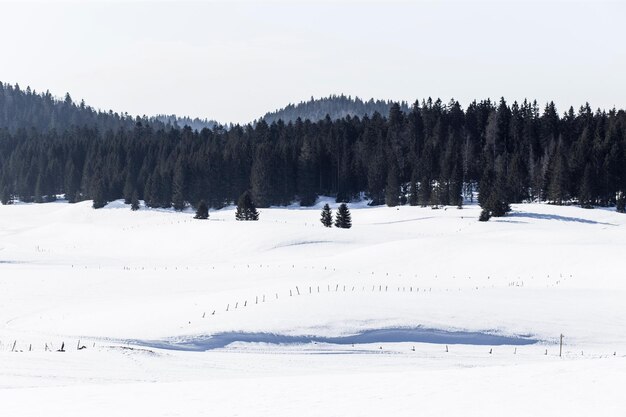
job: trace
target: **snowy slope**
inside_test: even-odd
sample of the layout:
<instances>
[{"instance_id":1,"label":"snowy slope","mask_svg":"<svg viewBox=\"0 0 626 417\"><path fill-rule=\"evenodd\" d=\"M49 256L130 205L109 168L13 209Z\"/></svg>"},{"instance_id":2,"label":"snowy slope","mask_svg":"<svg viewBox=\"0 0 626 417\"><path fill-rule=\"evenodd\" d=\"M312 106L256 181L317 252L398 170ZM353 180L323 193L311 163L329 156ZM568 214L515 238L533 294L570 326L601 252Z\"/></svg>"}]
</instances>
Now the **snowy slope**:
<instances>
[{"instance_id":1,"label":"snowy slope","mask_svg":"<svg viewBox=\"0 0 626 417\"><path fill-rule=\"evenodd\" d=\"M315 209L285 208L262 209L259 222L235 222L233 208L212 212L209 222L192 220L192 213L142 209L134 213L118 201L96 212L89 203L0 206L0 403L15 415L66 414L112 415L122 408L137 415L371 415L383 413L414 415L417 402L421 414L501 415L545 415L559 411L582 416L601 409L604 415L618 415L626 406L613 387L626 383L626 280L623 275L626 244L626 216L604 209L588 210L537 204L514 206L511 216L479 224L477 207L439 209L352 206L353 229L325 229L318 221L322 200ZM344 337L379 329L426 329L442 332L470 332L479 336L459 344L418 343L382 337L366 343L347 344L307 343L315 338ZM263 334L262 342L298 340L287 337L306 336L304 344L236 343L199 353L174 349L222 334ZM519 346L475 343L485 334L536 339L537 343ZM558 358L558 336L565 334L564 358ZM66 353L44 352L46 345L57 350L65 342ZM75 350L79 340L87 349Z\"/></svg>"}]
</instances>

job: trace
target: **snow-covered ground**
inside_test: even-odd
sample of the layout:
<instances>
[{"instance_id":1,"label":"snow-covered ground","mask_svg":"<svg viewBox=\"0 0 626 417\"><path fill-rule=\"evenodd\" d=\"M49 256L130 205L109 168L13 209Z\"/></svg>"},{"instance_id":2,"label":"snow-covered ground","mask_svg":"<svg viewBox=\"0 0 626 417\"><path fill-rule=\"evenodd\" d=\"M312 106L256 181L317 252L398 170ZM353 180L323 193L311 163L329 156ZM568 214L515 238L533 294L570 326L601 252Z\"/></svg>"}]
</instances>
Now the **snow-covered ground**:
<instances>
[{"instance_id":1,"label":"snow-covered ground","mask_svg":"<svg viewBox=\"0 0 626 417\"><path fill-rule=\"evenodd\" d=\"M471 416L624 415L626 372L626 216L604 209L587 210L538 204L514 206L512 215L480 224L477 207L438 209L352 206L353 229L325 229L319 222L319 207L262 209L259 222L235 222L233 208L211 212L210 221L193 220L192 213L142 209L136 213L117 201L98 211L87 202L0 206L0 413L15 416L103 416L120 415L179 416L458 415ZM559 357L559 334L564 334L563 357ZM53 353L64 343L66 351Z\"/></svg>"}]
</instances>

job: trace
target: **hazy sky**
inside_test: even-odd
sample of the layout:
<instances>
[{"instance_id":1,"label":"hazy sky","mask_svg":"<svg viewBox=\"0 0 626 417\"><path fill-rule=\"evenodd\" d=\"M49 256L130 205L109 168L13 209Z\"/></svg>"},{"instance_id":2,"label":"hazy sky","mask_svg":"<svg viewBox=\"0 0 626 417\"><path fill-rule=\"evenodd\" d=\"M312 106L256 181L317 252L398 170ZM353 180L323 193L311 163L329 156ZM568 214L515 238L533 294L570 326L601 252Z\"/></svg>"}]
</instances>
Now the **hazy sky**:
<instances>
[{"instance_id":1,"label":"hazy sky","mask_svg":"<svg viewBox=\"0 0 626 417\"><path fill-rule=\"evenodd\" d=\"M121 2L0 2L0 80L63 96L65 91L95 107L137 114L171 113L212 118L225 122L247 122L288 103L333 94L412 101L430 96L448 101L452 96L465 105L472 99L491 98L554 100L561 112L589 101L593 107L626 107L626 1L425 1L403 2L380 1L254 2Z\"/></svg>"}]
</instances>

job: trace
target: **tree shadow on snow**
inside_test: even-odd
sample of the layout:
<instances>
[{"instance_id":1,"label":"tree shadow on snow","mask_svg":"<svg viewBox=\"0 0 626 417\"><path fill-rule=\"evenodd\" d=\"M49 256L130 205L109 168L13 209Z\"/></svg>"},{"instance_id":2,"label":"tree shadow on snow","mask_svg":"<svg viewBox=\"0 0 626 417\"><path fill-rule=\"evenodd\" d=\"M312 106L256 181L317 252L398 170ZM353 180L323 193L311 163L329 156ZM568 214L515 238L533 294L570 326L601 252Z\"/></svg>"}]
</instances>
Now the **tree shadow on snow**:
<instances>
[{"instance_id":1,"label":"tree shadow on snow","mask_svg":"<svg viewBox=\"0 0 626 417\"><path fill-rule=\"evenodd\" d=\"M591 224L611 226L616 226L616 224L609 223L596 221L577 217L572 217L564 216L553 214L546 214L527 212L513 212L506 216L512 218L526 218L544 220L553 220L565 222L572 222L586 224Z\"/></svg>"}]
</instances>

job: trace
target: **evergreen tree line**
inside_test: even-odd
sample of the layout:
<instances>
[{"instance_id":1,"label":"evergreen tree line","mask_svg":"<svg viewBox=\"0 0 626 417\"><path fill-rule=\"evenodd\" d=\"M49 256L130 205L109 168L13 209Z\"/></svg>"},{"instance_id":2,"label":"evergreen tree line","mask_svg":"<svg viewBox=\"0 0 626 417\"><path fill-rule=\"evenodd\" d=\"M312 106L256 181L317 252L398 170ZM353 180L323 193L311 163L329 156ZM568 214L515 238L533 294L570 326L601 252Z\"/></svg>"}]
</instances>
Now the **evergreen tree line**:
<instances>
[{"instance_id":1,"label":"evergreen tree line","mask_svg":"<svg viewBox=\"0 0 626 417\"><path fill-rule=\"evenodd\" d=\"M141 199L150 207L173 207L180 210L204 200L209 207L219 208L235 202L247 191L258 207L289 204L297 200L304 206L313 205L318 195L333 195L339 203L369 197L373 205L462 205L464 198L472 199L474 191L480 190L480 202L488 215L503 215L511 203L542 200L560 204L576 203L586 207L616 205L622 208L626 187L626 115L624 111L592 111L588 104L560 115L551 102L541 112L536 103L472 102L464 111L456 100L447 104L429 99L414 103L407 112L398 104L392 105L388 114L345 118L333 121L329 116L317 122L298 119L292 123L259 123L195 131L188 127L177 129L136 119L130 127L122 125L102 131L99 126L71 125L64 130L29 127L0 129L0 197L5 204L13 199L41 202L48 201L63 193L70 202L93 198L95 208L115 199L124 198L128 204Z\"/></svg>"},{"instance_id":2,"label":"evergreen tree line","mask_svg":"<svg viewBox=\"0 0 626 417\"><path fill-rule=\"evenodd\" d=\"M56 98L48 91L40 94L30 88L22 89L18 84L12 85L0 82L0 127L15 133L18 129L35 129L40 132L46 132L52 130L63 131L73 126L88 126L92 128L96 128L101 132L123 128L132 129L137 121L151 125L155 128L175 127L176 119L171 119L160 117L152 117L134 118L126 114L120 114L110 111L106 112L97 110L87 105L82 101L76 104L67 93L62 100ZM195 122L196 120L182 119L177 122Z\"/></svg>"},{"instance_id":3,"label":"evergreen tree line","mask_svg":"<svg viewBox=\"0 0 626 417\"><path fill-rule=\"evenodd\" d=\"M355 117L372 116L376 111L380 114L387 115L394 102L390 101L378 100L372 99L365 101L358 97L354 97L342 95L330 95L332 96L316 99L312 97L307 101L302 101L297 104L290 104L281 109L267 113L261 118L269 124L281 120L286 123L290 122L294 122L299 118L303 120L319 121L329 116L331 120L335 120L344 118L348 116ZM409 112L409 105L405 102L400 102L401 109L405 112Z\"/></svg>"}]
</instances>

